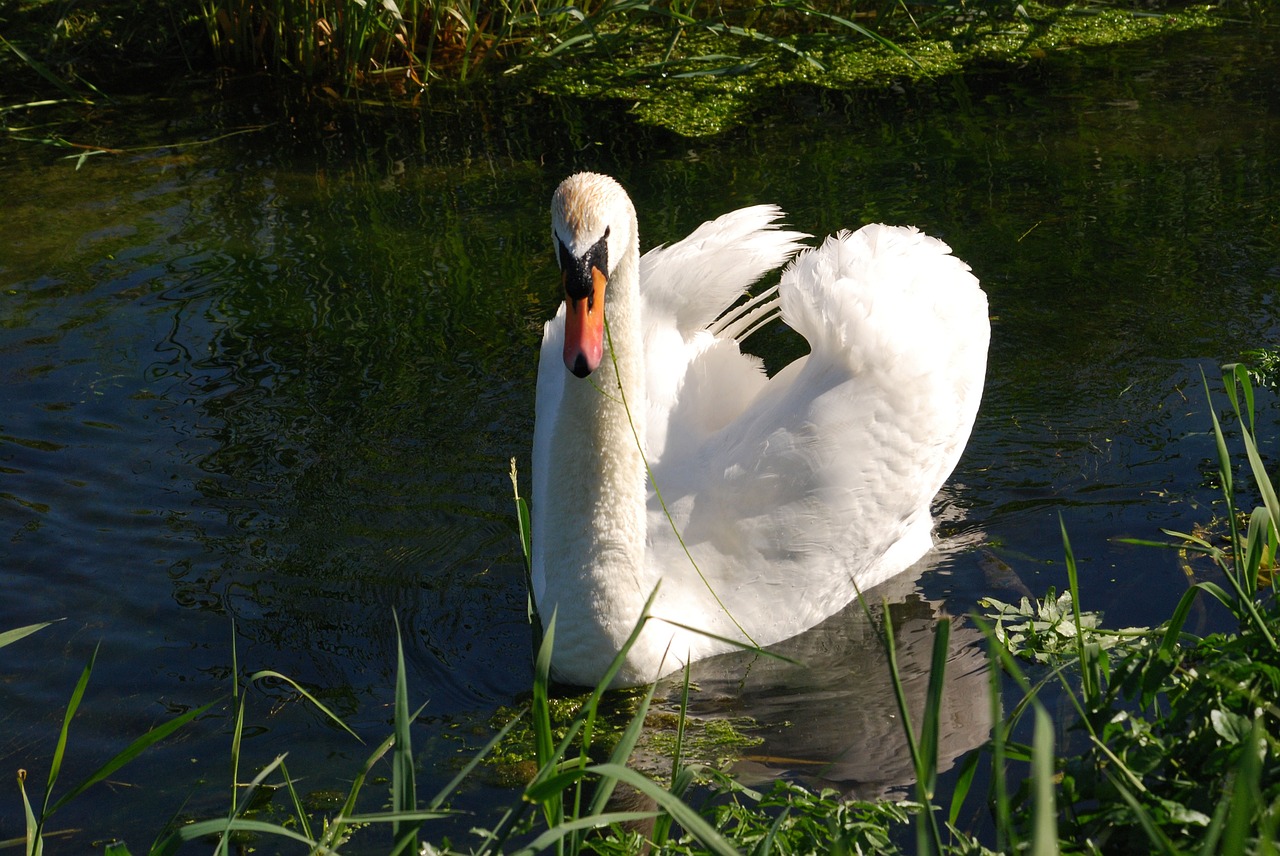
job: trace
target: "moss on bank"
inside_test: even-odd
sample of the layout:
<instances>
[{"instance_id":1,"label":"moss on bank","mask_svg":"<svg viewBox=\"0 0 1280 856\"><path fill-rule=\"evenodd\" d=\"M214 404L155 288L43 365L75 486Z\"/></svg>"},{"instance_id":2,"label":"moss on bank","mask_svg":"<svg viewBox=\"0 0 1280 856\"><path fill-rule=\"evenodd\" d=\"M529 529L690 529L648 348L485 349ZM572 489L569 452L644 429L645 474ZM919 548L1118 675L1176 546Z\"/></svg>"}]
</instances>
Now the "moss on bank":
<instances>
[{"instance_id":1,"label":"moss on bank","mask_svg":"<svg viewBox=\"0 0 1280 856\"><path fill-rule=\"evenodd\" d=\"M847 18L787 0L778 0L752 12L732 5L716 17L703 19L607 5L594 10L582 22L560 10L532 16L529 33L507 30L507 42L491 45L495 57L480 80L504 90L535 91L551 96L623 102L637 121L691 137L715 135L757 116L799 88L841 91L872 91L979 70L1032 66L1079 52L1227 25L1231 12L1221 6L1189 5L1142 11L1076 3L1061 5L1007 2L920 7L915 18L908 13L846 12ZM5 108L55 95L82 94L86 99L147 87L176 76L208 76L219 66L205 27L192 8L180 14L158 0L104 0L89 7L50 0L0 0L0 71L9 83ZM343 82L308 79L286 62L272 77L294 79L303 88L357 99L371 97L412 107L422 90L461 85L447 66L354 71L355 78ZM1254 6L1271 0L1250 0L1235 12L1264 24Z\"/></svg>"},{"instance_id":2,"label":"moss on bank","mask_svg":"<svg viewBox=\"0 0 1280 856\"><path fill-rule=\"evenodd\" d=\"M624 56L598 57L593 65L560 66L542 74L536 86L546 93L593 99L618 99L632 102L631 111L639 121L692 137L713 135L729 129L786 97L790 87L805 86L836 90L878 89L958 74L971 70L1032 65L1078 50L1112 47L1186 31L1214 29L1228 22L1221 14L1206 6L1187 7L1158 14L1080 5L1053 8L1025 5L1009 20L986 19L979 24L958 24L934 36L899 41L895 47L857 36L812 35L795 40L796 54L744 36L733 38L693 32L682 40L684 59L664 61L657 45Z\"/></svg>"}]
</instances>

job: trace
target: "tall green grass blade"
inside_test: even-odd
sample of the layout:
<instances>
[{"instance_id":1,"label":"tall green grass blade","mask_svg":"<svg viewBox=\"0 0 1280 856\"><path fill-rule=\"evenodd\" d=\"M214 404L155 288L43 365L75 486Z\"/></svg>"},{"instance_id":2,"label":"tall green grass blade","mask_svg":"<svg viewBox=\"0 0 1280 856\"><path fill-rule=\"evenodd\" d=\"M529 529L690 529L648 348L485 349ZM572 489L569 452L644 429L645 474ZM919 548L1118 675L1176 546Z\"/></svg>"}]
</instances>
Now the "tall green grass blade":
<instances>
[{"instance_id":1,"label":"tall green grass blade","mask_svg":"<svg viewBox=\"0 0 1280 856\"><path fill-rule=\"evenodd\" d=\"M335 848L346 834L350 823L345 819L354 816L359 795L373 768L391 749L395 736L393 731L368 757L361 771L352 783L343 806L339 813L329 824L321 840L317 846L317 850L326 850L331 847Z\"/></svg>"},{"instance_id":2,"label":"tall green grass blade","mask_svg":"<svg viewBox=\"0 0 1280 856\"><path fill-rule=\"evenodd\" d=\"M931 804L936 792L938 751L940 736L941 714L950 636L951 621L943 617L936 622L931 665L921 726L921 759L924 765L924 779L928 796Z\"/></svg>"},{"instance_id":3,"label":"tall green grass blade","mask_svg":"<svg viewBox=\"0 0 1280 856\"><path fill-rule=\"evenodd\" d=\"M1183 628L1191 609L1199 595L1201 589L1197 586L1193 586L1186 591L1180 599L1173 614L1169 620L1160 644L1160 651L1167 656L1172 655L1182 636Z\"/></svg>"},{"instance_id":4,"label":"tall green grass blade","mask_svg":"<svg viewBox=\"0 0 1280 856\"><path fill-rule=\"evenodd\" d=\"M1228 510L1232 510L1234 490L1231 462L1224 435L1215 411L1212 405L1212 395L1209 389L1207 379L1202 373L1202 378L1209 407L1209 413L1212 423L1218 461L1218 467L1222 490L1227 500Z\"/></svg>"},{"instance_id":5,"label":"tall green grass blade","mask_svg":"<svg viewBox=\"0 0 1280 856\"><path fill-rule=\"evenodd\" d=\"M235 811L239 797L239 783L241 754L244 724L245 704L245 699L242 695L236 702L236 715L232 734L231 757L231 795L230 803L232 811Z\"/></svg>"},{"instance_id":6,"label":"tall green grass blade","mask_svg":"<svg viewBox=\"0 0 1280 856\"><path fill-rule=\"evenodd\" d=\"M56 622L43 622L41 623L29 625L2 632L0 632L0 648L2 648L55 623Z\"/></svg>"},{"instance_id":7,"label":"tall green grass blade","mask_svg":"<svg viewBox=\"0 0 1280 856\"><path fill-rule=\"evenodd\" d=\"M668 523L687 560L719 608L745 638L756 648L760 647L724 603L700 568L670 512L645 451L645 445L640 440L634 417L621 380L621 374L612 340L608 318L606 314L602 319L610 359L612 363L618 398L624 409L634 441L642 456L648 481ZM633 631L632 637L638 636L644 620L650 613L650 608L657 593L656 585L642 614L642 620ZM620 668L622 660L616 660L615 667ZM602 394L609 395L602 390Z\"/></svg>"},{"instance_id":8,"label":"tall green grass blade","mask_svg":"<svg viewBox=\"0 0 1280 856\"><path fill-rule=\"evenodd\" d=\"M1035 725L1033 739L1031 782L1034 794L1033 821L1031 848L1032 856L1054 856L1058 853L1057 816L1054 775L1055 769L1053 723L1047 712L1038 702L1035 707Z\"/></svg>"},{"instance_id":9,"label":"tall green grass blade","mask_svg":"<svg viewBox=\"0 0 1280 856\"><path fill-rule=\"evenodd\" d=\"M1240 757L1230 798L1231 802L1221 853L1230 856L1248 853L1257 810L1261 802L1262 757L1267 743L1267 736L1263 726L1263 718L1254 717L1248 738L1241 743Z\"/></svg>"},{"instance_id":10,"label":"tall green grass blade","mask_svg":"<svg viewBox=\"0 0 1280 856\"><path fill-rule=\"evenodd\" d=\"M636 711L621 735L610 757L610 763L623 766L633 753L643 732L646 717L656 690L656 684L650 684ZM608 800L612 795L616 784L614 780L606 778L599 784L589 809L590 814L598 814L604 811Z\"/></svg>"},{"instance_id":11,"label":"tall green grass blade","mask_svg":"<svg viewBox=\"0 0 1280 856\"><path fill-rule=\"evenodd\" d=\"M91 100L75 90L61 78L50 70L46 66L0 35L0 43L11 51L40 76L60 91L70 99L83 104L91 104Z\"/></svg>"},{"instance_id":12,"label":"tall green grass blade","mask_svg":"<svg viewBox=\"0 0 1280 856\"><path fill-rule=\"evenodd\" d=\"M1280 531L1280 500L1277 496L1274 486L1267 472L1252 434L1242 427L1242 436L1255 482L1262 498L1272 526Z\"/></svg>"},{"instance_id":13,"label":"tall green grass blade","mask_svg":"<svg viewBox=\"0 0 1280 856\"><path fill-rule=\"evenodd\" d=\"M686 662L683 670L680 702L675 745L672 760L672 776L673 782L683 766L683 755L686 732L685 728L688 716L691 669L691 664Z\"/></svg>"},{"instance_id":14,"label":"tall green grass blade","mask_svg":"<svg viewBox=\"0 0 1280 856\"><path fill-rule=\"evenodd\" d=\"M542 625L534 595L532 572L531 520L528 504L519 491L516 460L513 456L510 460L510 474L516 511L517 532L522 551L527 599L526 605L527 617L533 636L532 650L536 653L542 647Z\"/></svg>"},{"instance_id":15,"label":"tall green grass blade","mask_svg":"<svg viewBox=\"0 0 1280 856\"><path fill-rule=\"evenodd\" d=\"M253 832L292 840L301 843L314 852L325 854L336 854L336 850L316 848L316 843L300 833L286 827L259 820L240 818L218 819L198 822L181 827L173 833L173 841L166 841L159 852L151 856L167 856L178 851L183 843L203 839L210 836L221 836L221 840L226 841L232 832Z\"/></svg>"},{"instance_id":16,"label":"tall green grass blade","mask_svg":"<svg viewBox=\"0 0 1280 856\"><path fill-rule=\"evenodd\" d=\"M1222 366L1224 388L1236 414L1241 417L1241 425L1247 417L1248 421L1247 430L1252 434L1255 430L1255 418L1254 395L1252 381L1247 367L1242 363L1231 363ZM1242 392L1245 403L1244 408L1241 408L1239 396Z\"/></svg>"},{"instance_id":17,"label":"tall green grass blade","mask_svg":"<svg viewBox=\"0 0 1280 856\"><path fill-rule=\"evenodd\" d=\"M957 824L961 810L970 790L982 756L980 752L974 751L967 754L961 763L953 791L948 816L948 823L953 826ZM993 723L999 723L999 717L991 719ZM995 730L998 725L993 728L993 740Z\"/></svg>"},{"instance_id":18,"label":"tall green grass blade","mask_svg":"<svg viewBox=\"0 0 1280 856\"><path fill-rule=\"evenodd\" d=\"M564 839L581 832L606 827L612 824L644 821L655 817L657 813L652 811L629 811L586 816L566 821L545 831L531 842L523 849L516 852L521 855L541 853L554 845L563 843Z\"/></svg>"},{"instance_id":19,"label":"tall green grass blade","mask_svg":"<svg viewBox=\"0 0 1280 856\"><path fill-rule=\"evenodd\" d=\"M532 719L535 735L535 757L540 768L544 768L553 762L553 732L550 714L550 671L557 616L554 611L546 627L545 635L536 656L532 691Z\"/></svg>"},{"instance_id":20,"label":"tall green grass blade","mask_svg":"<svg viewBox=\"0 0 1280 856\"><path fill-rule=\"evenodd\" d=\"M297 682L285 675L273 670L261 670L249 676L248 681L254 683L264 679L274 679L286 683L307 700L330 720L360 742L364 742L344 721Z\"/></svg>"},{"instance_id":21,"label":"tall green grass blade","mask_svg":"<svg viewBox=\"0 0 1280 856\"><path fill-rule=\"evenodd\" d=\"M1089 653L1082 621L1079 598L1078 569L1070 543L1064 520L1059 513L1059 520L1072 605L1072 615L1074 624L1077 653L1081 671L1082 685L1084 696L1090 705L1096 702L1099 690L1099 682L1094 663Z\"/></svg>"},{"instance_id":22,"label":"tall green grass blade","mask_svg":"<svg viewBox=\"0 0 1280 856\"><path fill-rule=\"evenodd\" d=\"M310 825L309 814L303 805L294 785L294 781L288 772L287 765L282 761L280 768L284 784L287 790L293 808L294 816L304 837L315 840Z\"/></svg>"},{"instance_id":23,"label":"tall green grass blade","mask_svg":"<svg viewBox=\"0 0 1280 856\"><path fill-rule=\"evenodd\" d=\"M478 766L520 721L521 716L516 716L500 729L490 741L477 753L470 760L427 804L427 808L433 810L438 809L453 794Z\"/></svg>"},{"instance_id":24,"label":"tall green grass blade","mask_svg":"<svg viewBox=\"0 0 1280 856\"><path fill-rule=\"evenodd\" d=\"M1107 778L1118 794L1138 819L1139 823L1148 839L1148 852L1153 854L1158 853L1168 856L1179 856L1180 852L1176 845L1167 836L1132 792L1115 776L1108 774Z\"/></svg>"},{"instance_id":25,"label":"tall green grass blade","mask_svg":"<svg viewBox=\"0 0 1280 856\"><path fill-rule=\"evenodd\" d=\"M219 702L213 701L189 711L145 733L57 800L47 812L52 813L94 785L104 780L133 760L146 749L163 740L208 710Z\"/></svg>"},{"instance_id":26,"label":"tall green grass blade","mask_svg":"<svg viewBox=\"0 0 1280 856\"><path fill-rule=\"evenodd\" d=\"M917 820L916 850L918 854L940 854L942 850L941 836L931 801L928 767L913 728L897 659L891 616L886 606L883 613L884 626L882 636L885 645L893 690L916 778L916 788L921 807Z\"/></svg>"},{"instance_id":27,"label":"tall green grass blade","mask_svg":"<svg viewBox=\"0 0 1280 856\"><path fill-rule=\"evenodd\" d=\"M791 811L788 806L782 810L774 820L765 836L759 843L753 852L751 856L772 856L773 850L783 827L790 817ZM840 849L847 852L847 848Z\"/></svg>"},{"instance_id":28,"label":"tall green grass blade","mask_svg":"<svg viewBox=\"0 0 1280 856\"><path fill-rule=\"evenodd\" d=\"M43 856L43 840L40 833L41 825L35 816L25 785L27 773L25 769L19 769L17 773L17 781L23 804L25 824L25 853L29 856Z\"/></svg>"},{"instance_id":29,"label":"tall green grass blade","mask_svg":"<svg viewBox=\"0 0 1280 856\"><path fill-rule=\"evenodd\" d=\"M416 779L411 743L410 727L413 720L409 710L406 672L401 632L398 617L393 614L397 637L397 666L396 673L394 730L395 736L392 759L392 809L396 812L411 812L417 808ZM406 829L397 821L392 828L392 832L398 843L403 839L413 852L417 852L416 825Z\"/></svg>"},{"instance_id":30,"label":"tall green grass blade","mask_svg":"<svg viewBox=\"0 0 1280 856\"><path fill-rule=\"evenodd\" d=\"M675 821L712 853L728 856L739 856L737 849L728 841L693 808L644 775L623 765L613 764L603 764L587 768L589 772L620 781L654 800L663 810L672 815Z\"/></svg>"},{"instance_id":31,"label":"tall green grass blade","mask_svg":"<svg viewBox=\"0 0 1280 856\"><path fill-rule=\"evenodd\" d=\"M1230 532L1230 542L1233 548L1240 546L1240 542L1235 513L1233 470L1223 431L1217 417L1207 379L1201 371L1202 379L1205 390L1209 413L1211 419L1217 454L1219 479L1225 502L1226 514ZM1234 587L1239 590L1242 560L1238 550L1233 549L1231 567L1224 568Z\"/></svg>"},{"instance_id":32,"label":"tall green grass blade","mask_svg":"<svg viewBox=\"0 0 1280 856\"><path fill-rule=\"evenodd\" d=\"M150 856L171 856L176 853L184 842L210 836L218 838L215 853L229 853L231 832L251 829L245 824L253 824L253 831L274 832L281 827L255 821L247 821L239 817L244 807L251 803L252 792L283 762L284 755L280 755L262 769L256 777L248 784L244 800L225 817L178 827L152 849ZM296 833L286 831L289 836L304 840ZM315 843L307 840L308 847Z\"/></svg>"},{"instance_id":33,"label":"tall green grass blade","mask_svg":"<svg viewBox=\"0 0 1280 856\"><path fill-rule=\"evenodd\" d=\"M996 852L1009 852L1012 844L1012 812L1006 777L1007 771L1006 745L1007 741L1000 676L1000 669L992 667L989 671L989 696L991 707L991 720L993 724L991 740L991 800L995 814ZM998 657L997 650L1004 650L992 634L988 634L989 661L994 663Z\"/></svg>"},{"instance_id":34,"label":"tall green grass blade","mask_svg":"<svg viewBox=\"0 0 1280 856\"><path fill-rule=\"evenodd\" d=\"M710 639L718 641L743 651L750 651L775 660L802 667L803 663L776 652L761 648L753 642L745 642L709 632L704 629L662 617L655 617L651 620L659 621L665 624L692 632Z\"/></svg>"},{"instance_id":35,"label":"tall green grass blade","mask_svg":"<svg viewBox=\"0 0 1280 856\"><path fill-rule=\"evenodd\" d=\"M1228 795L1224 794L1219 800L1211 819L1200 842L1199 856L1212 856L1218 852L1218 843L1221 839L1228 814L1231 809L1231 801Z\"/></svg>"},{"instance_id":36,"label":"tall green grass blade","mask_svg":"<svg viewBox=\"0 0 1280 856\"><path fill-rule=\"evenodd\" d=\"M671 792L681 798L694 781L693 770L684 766L684 757L686 730L689 712L689 696L691 669L690 664L686 662L683 671L681 696L676 726L676 736L671 762ZM671 815L663 813L654 822L651 838L654 847L660 849L666 844L672 825Z\"/></svg>"},{"instance_id":37,"label":"tall green grass blade","mask_svg":"<svg viewBox=\"0 0 1280 856\"><path fill-rule=\"evenodd\" d=\"M50 804L52 793L60 772L69 734L70 724L84 696L96 659L100 647L100 643L95 648L74 689L65 712L46 785L43 803L38 824L38 829L52 811Z\"/></svg>"},{"instance_id":38,"label":"tall green grass blade","mask_svg":"<svg viewBox=\"0 0 1280 856\"><path fill-rule=\"evenodd\" d=\"M230 633L230 644L231 666L230 674L232 679L232 686L231 690L233 700L239 700L240 688L239 682L240 674L238 667L238 651L236 643L236 624L233 616L230 622L231 635Z\"/></svg>"}]
</instances>

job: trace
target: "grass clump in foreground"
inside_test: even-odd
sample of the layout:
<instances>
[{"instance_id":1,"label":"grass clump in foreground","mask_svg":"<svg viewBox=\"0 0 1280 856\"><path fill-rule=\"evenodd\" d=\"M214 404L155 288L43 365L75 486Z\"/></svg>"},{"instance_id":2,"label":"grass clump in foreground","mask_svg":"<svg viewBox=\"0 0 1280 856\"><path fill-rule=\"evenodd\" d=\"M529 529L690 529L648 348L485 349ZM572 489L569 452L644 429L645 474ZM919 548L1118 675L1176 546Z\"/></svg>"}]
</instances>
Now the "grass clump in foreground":
<instances>
[{"instance_id":1,"label":"grass clump in foreground","mask_svg":"<svg viewBox=\"0 0 1280 856\"><path fill-rule=\"evenodd\" d=\"M215 853L228 853L250 833L259 849L334 854L354 841L362 853L380 847L391 853L633 853L646 846L656 854L936 853L1274 853L1280 818L1280 769L1276 738L1280 730L1280 609L1273 591L1280 504L1256 444L1252 384L1243 366L1228 366L1224 377L1258 507L1241 515L1235 507L1235 469L1216 415L1213 421L1228 532L1218 539L1168 532L1176 541L1158 546L1199 552L1213 564L1220 580L1194 583L1165 624L1153 629L1105 630L1096 616L1082 609L1074 558L1063 530L1069 592L1016 606L988 601L991 701L996 725L987 744L962 762L953 796L944 804L936 798L940 700L950 624L939 622L924 718L911 724L897 678L891 626L884 636L917 781L911 801L852 802L780 781L767 794L747 789L713 768L686 762L683 716L679 717L664 785L630 767L655 688L632 696L629 720L607 730L601 720L608 678L556 724L549 672L555 620L537 652L531 701L441 792L423 802L415 791L410 709L402 656L397 667L394 732L371 754L345 797L318 813L298 798L281 755L244 785L236 783L227 816L168 830L149 851L166 855L197 839L214 842ZM429 821L455 815L448 800L519 721L531 730L534 749L518 796L489 829L475 829L466 845L431 837ZM1236 618L1236 631L1199 638L1186 631L1186 620L1197 597L1218 601ZM285 822L258 820L256 795L270 787L285 797ZM361 809L363 788L375 772L390 780L390 792L374 811ZM970 802L986 803L993 823L980 833L957 825ZM1050 684L1075 712L1070 722L1054 722L1040 696ZM28 804L28 853L39 854L49 800L39 817ZM610 796L624 787L643 797L639 809L613 807ZM232 752L236 768L245 704L237 702ZM985 794L971 793L980 766L990 787ZM1071 735L1067 747L1055 747L1056 735ZM49 787L65 745L65 725ZM83 680L68 711L67 722L83 690ZM1003 698L1005 685L1016 687L1015 698Z\"/></svg>"}]
</instances>

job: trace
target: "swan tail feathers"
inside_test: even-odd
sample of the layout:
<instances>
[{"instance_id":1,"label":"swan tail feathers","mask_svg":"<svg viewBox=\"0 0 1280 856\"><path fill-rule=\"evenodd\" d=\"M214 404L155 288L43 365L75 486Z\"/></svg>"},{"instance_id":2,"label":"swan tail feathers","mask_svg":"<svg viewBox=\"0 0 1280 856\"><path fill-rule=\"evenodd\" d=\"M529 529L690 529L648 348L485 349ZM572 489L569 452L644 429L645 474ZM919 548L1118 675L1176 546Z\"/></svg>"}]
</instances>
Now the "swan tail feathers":
<instances>
[{"instance_id":1,"label":"swan tail feathers","mask_svg":"<svg viewBox=\"0 0 1280 856\"><path fill-rule=\"evenodd\" d=\"M779 286L783 320L807 338L815 354L846 364L854 374L877 370L913 374L948 375L945 365L954 363L955 351L980 351L984 365L989 328L986 298L968 265L952 255L949 245L912 227L894 227L874 223L852 233L843 231L829 238L819 247L799 255L784 272ZM979 339L972 334L978 330L985 331Z\"/></svg>"}]
</instances>

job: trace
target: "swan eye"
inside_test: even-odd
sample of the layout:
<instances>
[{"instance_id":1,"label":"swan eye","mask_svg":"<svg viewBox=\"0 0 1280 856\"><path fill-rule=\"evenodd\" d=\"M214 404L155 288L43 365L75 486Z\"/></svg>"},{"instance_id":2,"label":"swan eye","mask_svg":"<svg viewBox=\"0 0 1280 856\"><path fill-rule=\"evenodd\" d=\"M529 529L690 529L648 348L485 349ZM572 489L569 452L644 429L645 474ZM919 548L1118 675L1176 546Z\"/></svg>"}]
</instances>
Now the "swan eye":
<instances>
[{"instance_id":1,"label":"swan eye","mask_svg":"<svg viewBox=\"0 0 1280 856\"><path fill-rule=\"evenodd\" d=\"M577 260L564 244L560 242L560 261L564 287L567 297L575 301L587 299L589 308L593 308L595 277L607 278L608 266L608 248L607 241L610 231L606 228L604 235Z\"/></svg>"},{"instance_id":2,"label":"swan eye","mask_svg":"<svg viewBox=\"0 0 1280 856\"><path fill-rule=\"evenodd\" d=\"M574 260L568 249L563 242L557 239L558 252L557 263L563 275L574 267Z\"/></svg>"}]
</instances>

